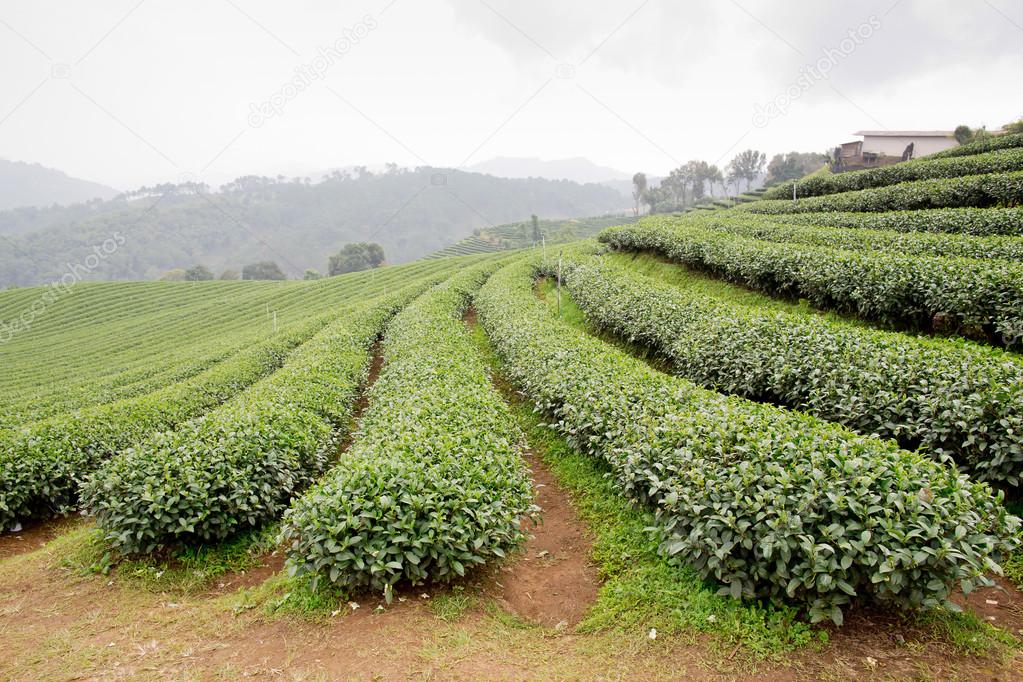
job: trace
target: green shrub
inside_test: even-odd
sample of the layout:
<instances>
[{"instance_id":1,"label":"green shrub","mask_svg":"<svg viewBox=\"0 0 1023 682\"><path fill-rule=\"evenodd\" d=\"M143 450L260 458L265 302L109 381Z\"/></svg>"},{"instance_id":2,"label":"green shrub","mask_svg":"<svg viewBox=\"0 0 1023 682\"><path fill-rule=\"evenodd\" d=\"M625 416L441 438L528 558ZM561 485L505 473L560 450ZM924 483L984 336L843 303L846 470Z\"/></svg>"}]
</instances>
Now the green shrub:
<instances>
[{"instance_id":1,"label":"green shrub","mask_svg":"<svg viewBox=\"0 0 1023 682\"><path fill-rule=\"evenodd\" d=\"M812 417L706 391L686 381L660 374L640 362L556 319L533 294L534 263L522 262L498 272L482 289L476 303L482 321L511 378L548 414L555 427L583 450L607 460L620 489L631 498L654 509L665 555L695 567L702 575L723 584L722 591L735 597L792 601L807 606L811 620L842 620L842 609L856 597L904 608L931 607L945 603L954 588L980 584L1002 555L1015 547L1019 519L1010 516L986 484L973 482L950 467L875 438L862 437Z\"/></svg>"},{"instance_id":2,"label":"green shrub","mask_svg":"<svg viewBox=\"0 0 1023 682\"><path fill-rule=\"evenodd\" d=\"M1016 345L1023 341L1023 266L1005 261L909 256L890 253L854 252L810 245L769 243L702 229L696 221L666 217L650 217L633 226L609 229L601 233L600 240L622 250L652 249L677 262L696 267L740 284L771 293L805 298L817 307L842 311L888 325L927 329L940 325L971 334L1001 335L999 340L1006 345Z\"/></svg>"},{"instance_id":3,"label":"green shrub","mask_svg":"<svg viewBox=\"0 0 1023 682\"><path fill-rule=\"evenodd\" d=\"M385 367L370 391L369 405L350 450L324 480L295 501L285 518L282 536L287 542L290 571L344 588L382 590L389 599L393 585L399 582L449 581L490 560L503 557L524 539L519 520L534 513L529 475L519 451L521 437L505 404L492 386L483 361L461 319L471 296L493 267L468 270L425 294L390 323L384 340Z\"/></svg>"},{"instance_id":4,"label":"green shrub","mask_svg":"<svg viewBox=\"0 0 1023 682\"><path fill-rule=\"evenodd\" d=\"M76 502L79 483L109 457L144 440L150 433L170 428L223 402L280 366L291 351L324 326L326 319L318 318L297 328L283 331L189 379L147 394L48 418L0 435L0 528L10 525L13 521L44 517L69 511Z\"/></svg>"},{"instance_id":5,"label":"green shrub","mask_svg":"<svg viewBox=\"0 0 1023 682\"><path fill-rule=\"evenodd\" d=\"M924 157L895 165L836 174L814 176L782 183L771 188L763 195L763 199L792 199L794 183L797 198L803 198L880 187L912 181L995 173L1002 173L1023 170L1023 147L997 150L975 155L943 158Z\"/></svg>"},{"instance_id":6,"label":"green shrub","mask_svg":"<svg viewBox=\"0 0 1023 682\"><path fill-rule=\"evenodd\" d=\"M939 159L980 154L1000 149L1005 149L1023 147L1023 134L1010 134L1006 135L990 136L981 140L945 150L929 155L927 159Z\"/></svg>"},{"instance_id":7,"label":"green shrub","mask_svg":"<svg viewBox=\"0 0 1023 682\"><path fill-rule=\"evenodd\" d=\"M590 322L619 335L654 347L669 358L682 376L709 388L758 400L783 404L844 425L860 433L896 439L906 448L922 448L938 458L950 455L974 478L1018 486L1023 472L1023 366L1013 354L966 344L948 344L834 322L817 316L767 311L691 294L593 258L568 255L567 288Z\"/></svg>"},{"instance_id":8,"label":"green shrub","mask_svg":"<svg viewBox=\"0 0 1023 682\"><path fill-rule=\"evenodd\" d=\"M985 259L1023 260L1023 238L1012 236L979 236L910 232L896 232L858 228L838 228L805 224L795 225L777 221L774 216L722 213L692 217L689 221L691 225L748 238L781 243L805 244L845 250L886 252L908 255Z\"/></svg>"},{"instance_id":9,"label":"green shrub","mask_svg":"<svg viewBox=\"0 0 1023 682\"><path fill-rule=\"evenodd\" d=\"M958 234L981 236L998 235L1023 236L1023 208L947 208L943 209L926 209L911 211L893 211L880 213L833 212L786 214L777 214L770 216L773 220L786 223L849 228L856 228L902 232L924 232Z\"/></svg>"},{"instance_id":10,"label":"green shrub","mask_svg":"<svg viewBox=\"0 0 1023 682\"><path fill-rule=\"evenodd\" d=\"M735 207L732 211L746 211L756 213L793 213L839 211L880 212L898 210L963 207L1019 206L1023 200L1023 172L1010 172L906 182L887 186L793 200L789 199L760 200Z\"/></svg>"},{"instance_id":11,"label":"green shrub","mask_svg":"<svg viewBox=\"0 0 1023 682\"><path fill-rule=\"evenodd\" d=\"M368 374L371 347L387 319L423 288L415 285L358 310L348 311L295 351L284 366L219 409L170 431L159 433L107 462L82 486L82 504L114 548L124 554L148 553L167 546L223 540L244 530L256 527L282 514L292 496L313 482L345 433L359 389Z\"/></svg>"}]
</instances>

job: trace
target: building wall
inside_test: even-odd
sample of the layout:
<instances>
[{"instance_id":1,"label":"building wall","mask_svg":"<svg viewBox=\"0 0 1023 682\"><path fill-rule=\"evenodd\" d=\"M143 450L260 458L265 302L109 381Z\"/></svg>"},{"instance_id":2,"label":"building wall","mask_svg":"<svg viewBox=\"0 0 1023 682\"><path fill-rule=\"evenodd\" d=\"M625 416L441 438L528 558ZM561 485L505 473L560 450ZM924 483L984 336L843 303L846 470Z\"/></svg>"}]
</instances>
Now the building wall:
<instances>
[{"instance_id":1,"label":"building wall","mask_svg":"<svg viewBox=\"0 0 1023 682\"><path fill-rule=\"evenodd\" d=\"M914 151L914 159L957 146L957 141L952 137L929 137L891 136L864 136L863 151L880 153L891 156L900 156L911 141L915 144Z\"/></svg>"}]
</instances>

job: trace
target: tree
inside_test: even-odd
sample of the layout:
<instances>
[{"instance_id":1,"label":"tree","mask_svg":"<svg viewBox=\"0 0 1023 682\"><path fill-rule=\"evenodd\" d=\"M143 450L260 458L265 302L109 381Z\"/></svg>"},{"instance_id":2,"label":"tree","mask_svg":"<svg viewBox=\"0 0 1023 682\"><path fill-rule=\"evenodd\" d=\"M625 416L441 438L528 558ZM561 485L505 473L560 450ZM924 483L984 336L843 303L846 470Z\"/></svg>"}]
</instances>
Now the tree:
<instances>
[{"instance_id":1,"label":"tree","mask_svg":"<svg viewBox=\"0 0 1023 682\"><path fill-rule=\"evenodd\" d=\"M213 280L214 276L213 272L203 265L198 264L185 271L184 279L187 281L206 281Z\"/></svg>"},{"instance_id":2,"label":"tree","mask_svg":"<svg viewBox=\"0 0 1023 682\"><path fill-rule=\"evenodd\" d=\"M366 242L346 244L338 253L331 256L329 262L329 275L333 276L345 273L365 270L378 267L384 262L385 258L384 250L379 244Z\"/></svg>"},{"instance_id":3,"label":"tree","mask_svg":"<svg viewBox=\"0 0 1023 682\"><path fill-rule=\"evenodd\" d=\"M161 281L184 281L186 276L186 271L181 268L174 268L166 271L160 278Z\"/></svg>"},{"instance_id":4,"label":"tree","mask_svg":"<svg viewBox=\"0 0 1023 682\"><path fill-rule=\"evenodd\" d=\"M221 280L236 280L240 279L240 274L237 270L231 269L227 269L222 272L219 278Z\"/></svg>"},{"instance_id":5,"label":"tree","mask_svg":"<svg viewBox=\"0 0 1023 682\"><path fill-rule=\"evenodd\" d=\"M647 176L643 172L636 172L632 178L633 190L632 194L634 202L634 215L639 215L640 203L643 200L648 188Z\"/></svg>"},{"instance_id":6,"label":"tree","mask_svg":"<svg viewBox=\"0 0 1023 682\"><path fill-rule=\"evenodd\" d=\"M318 270L314 269L307 269L304 274L303 279L309 281L314 280L318 280L322 278L322 274Z\"/></svg>"},{"instance_id":7,"label":"tree","mask_svg":"<svg viewBox=\"0 0 1023 682\"><path fill-rule=\"evenodd\" d=\"M690 181L693 201L694 203L704 197L708 185L712 184L716 175L720 175L720 171L716 167L709 164L705 161L701 160L691 160L686 165Z\"/></svg>"},{"instance_id":8,"label":"tree","mask_svg":"<svg viewBox=\"0 0 1023 682\"><path fill-rule=\"evenodd\" d=\"M965 144L969 142L973 135L972 129L966 125L960 125L955 128L953 135L959 144Z\"/></svg>"},{"instance_id":9,"label":"tree","mask_svg":"<svg viewBox=\"0 0 1023 682\"><path fill-rule=\"evenodd\" d=\"M541 241L542 237L542 233L540 228L538 216L535 214L531 214L532 234L532 239L533 243Z\"/></svg>"},{"instance_id":10,"label":"tree","mask_svg":"<svg viewBox=\"0 0 1023 682\"><path fill-rule=\"evenodd\" d=\"M779 183L787 180L800 178L819 169L828 160L824 155L812 152L802 153L793 151L785 154L778 154L773 157L767 167L766 185L770 185Z\"/></svg>"},{"instance_id":11,"label":"tree","mask_svg":"<svg viewBox=\"0 0 1023 682\"><path fill-rule=\"evenodd\" d=\"M965 144L981 140L990 136L985 126L977 129L972 129L966 125L959 125L954 130L953 135L959 144Z\"/></svg>"},{"instance_id":12,"label":"tree","mask_svg":"<svg viewBox=\"0 0 1023 682\"><path fill-rule=\"evenodd\" d=\"M282 280L287 279L286 275L274 261L262 261L261 262L245 265L242 270L242 280Z\"/></svg>"},{"instance_id":13,"label":"tree","mask_svg":"<svg viewBox=\"0 0 1023 682\"><path fill-rule=\"evenodd\" d=\"M708 175L707 179L709 184L710 192L711 196L714 197L714 188L715 184L719 184L722 186L722 190L724 193L724 178L720 169L715 165L710 165L708 171Z\"/></svg>"},{"instance_id":14,"label":"tree","mask_svg":"<svg viewBox=\"0 0 1023 682\"><path fill-rule=\"evenodd\" d=\"M740 153L729 162L728 168L730 181L745 180L747 191L749 191L751 184L760 174L763 170L766 163L766 154L755 150L749 149Z\"/></svg>"},{"instance_id":15,"label":"tree","mask_svg":"<svg viewBox=\"0 0 1023 682\"><path fill-rule=\"evenodd\" d=\"M1007 124L1002 127L1004 131L1009 134L1018 134L1023 133L1023 118L1018 120Z\"/></svg>"}]
</instances>

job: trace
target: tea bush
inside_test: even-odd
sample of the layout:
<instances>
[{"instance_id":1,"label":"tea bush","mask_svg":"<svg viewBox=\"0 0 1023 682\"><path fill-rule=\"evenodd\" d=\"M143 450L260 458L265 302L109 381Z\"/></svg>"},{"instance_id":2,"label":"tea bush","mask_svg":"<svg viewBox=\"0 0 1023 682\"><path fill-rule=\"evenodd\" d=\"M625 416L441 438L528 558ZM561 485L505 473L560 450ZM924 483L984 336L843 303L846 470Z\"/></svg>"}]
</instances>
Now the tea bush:
<instances>
[{"instance_id":1,"label":"tea bush","mask_svg":"<svg viewBox=\"0 0 1023 682\"><path fill-rule=\"evenodd\" d=\"M769 189L763 195L763 199L792 199L794 182L797 198L803 198L880 187L910 181L946 178L993 173L1002 173L1023 170L1023 148L1016 147L977 154L941 158L925 157L889 166L834 174L818 174L798 180L784 182Z\"/></svg>"},{"instance_id":2,"label":"tea bush","mask_svg":"<svg viewBox=\"0 0 1023 682\"><path fill-rule=\"evenodd\" d=\"M974 478L1019 486L1023 472L1023 363L1013 354L968 344L950 344L834 322L818 316L769 311L692 294L594 258L568 256L567 288L589 321L616 334L652 346L669 358L682 376L709 388L758 400L784 404L846 426L861 433L896 439L907 448L922 448L939 458L950 455Z\"/></svg>"},{"instance_id":3,"label":"tea bush","mask_svg":"<svg viewBox=\"0 0 1023 682\"><path fill-rule=\"evenodd\" d=\"M469 270L426 293L390 322L384 341L385 367L369 393L369 405L349 451L319 484L295 501L285 518L282 536L287 542L290 571L344 588L382 590L389 600L396 582L450 581L491 560L502 558L524 539L520 521L534 514L530 477L519 450L522 439L508 408L491 383L484 364L461 318L472 295L489 273L490 267Z\"/></svg>"},{"instance_id":4,"label":"tea bush","mask_svg":"<svg viewBox=\"0 0 1023 682\"><path fill-rule=\"evenodd\" d=\"M182 425L174 431L161 432L110 460L82 486L82 503L113 548L124 554L149 553L167 546L222 540L281 515L293 496L313 482L346 432L354 402L369 370L372 345L387 320L423 288L417 284L337 318L293 354L282 368L213 412Z\"/></svg>"},{"instance_id":5,"label":"tea bush","mask_svg":"<svg viewBox=\"0 0 1023 682\"><path fill-rule=\"evenodd\" d=\"M622 250L656 250L674 261L707 271L729 280L773 294L798 296L821 308L839 310L888 325L929 329L938 322L951 329L971 333L999 334L1002 343L1012 346L1023 341L1023 266L1005 261L910 256L892 253L856 252L802 244L764 242L700 228L698 223L670 217L652 217L632 226L610 229L600 234L600 240Z\"/></svg>"},{"instance_id":6,"label":"tea bush","mask_svg":"<svg viewBox=\"0 0 1023 682\"><path fill-rule=\"evenodd\" d=\"M686 381L658 373L641 362L557 320L533 294L535 263L521 262L496 273L475 299L482 322L512 379L549 415L556 428L583 450L606 459L622 492L655 510L664 553L723 584L722 591L737 598L765 598L805 604L812 620L842 621L844 608L856 597L904 608L932 607L945 603L954 587L980 584L1002 555L1014 547L1019 520L1009 515L988 485L971 481L951 467L875 438L859 436L815 418L707 391Z\"/></svg>"}]
</instances>

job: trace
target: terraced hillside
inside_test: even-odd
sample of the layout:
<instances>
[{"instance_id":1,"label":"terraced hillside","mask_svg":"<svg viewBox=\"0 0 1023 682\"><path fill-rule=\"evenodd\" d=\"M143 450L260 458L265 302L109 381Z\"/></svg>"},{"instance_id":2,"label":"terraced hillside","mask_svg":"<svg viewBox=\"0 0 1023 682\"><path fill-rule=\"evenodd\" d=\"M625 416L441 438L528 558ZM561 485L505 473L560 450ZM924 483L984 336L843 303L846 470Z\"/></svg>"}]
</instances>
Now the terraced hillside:
<instances>
[{"instance_id":1,"label":"terraced hillside","mask_svg":"<svg viewBox=\"0 0 1023 682\"><path fill-rule=\"evenodd\" d=\"M448 672L472 660L478 672L508 666L530 677L601 667L625 678L671 677L687 665L804 678L1013 675L1021 668L1023 559L1020 520L1011 514L1023 484L1023 232L1020 225L1023 161L1012 136L878 171L814 176L759 200L606 228L610 220L543 226L552 244L603 228L599 238L559 246L563 266L529 246L532 225L507 226L478 235L463 250L498 250L307 282L118 283L0 293L6 339L0 349L0 526L20 530L0 537L0 621L13 636L0 668L7 677L103 676L114 663L125 675L212 676L256 655L271 672L299 656L313 673L340 649L363 662L344 673L411 674L427 661ZM127 618L135 624L129 640L96 638ZM48 646L83 662L74 672L38 650Z\"/></svg>"}]
</instances>

